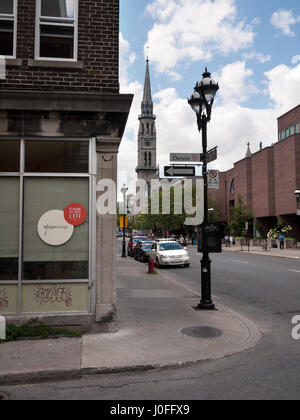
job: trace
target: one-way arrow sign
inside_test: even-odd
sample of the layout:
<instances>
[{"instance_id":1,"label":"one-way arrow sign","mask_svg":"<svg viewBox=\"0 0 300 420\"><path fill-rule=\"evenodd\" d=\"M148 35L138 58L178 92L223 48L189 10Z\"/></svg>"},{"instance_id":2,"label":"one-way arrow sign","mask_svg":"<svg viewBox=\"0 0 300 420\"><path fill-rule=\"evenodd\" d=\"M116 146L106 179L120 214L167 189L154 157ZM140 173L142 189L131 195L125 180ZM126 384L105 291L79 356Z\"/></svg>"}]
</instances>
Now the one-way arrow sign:
<instances>
[{"instance_id":1,"label":"one-way arrow sign","mask_svg":"<svg viewBox=\"0 0 300 420\"><path fill-rule=\"evenodd\" d=\"M173 177L190 176L194 177L196 173L195 167L193 166L186 167L184 166L166 166L164 169L164 176L167 177Z\"/></svg>"}]
</instances>

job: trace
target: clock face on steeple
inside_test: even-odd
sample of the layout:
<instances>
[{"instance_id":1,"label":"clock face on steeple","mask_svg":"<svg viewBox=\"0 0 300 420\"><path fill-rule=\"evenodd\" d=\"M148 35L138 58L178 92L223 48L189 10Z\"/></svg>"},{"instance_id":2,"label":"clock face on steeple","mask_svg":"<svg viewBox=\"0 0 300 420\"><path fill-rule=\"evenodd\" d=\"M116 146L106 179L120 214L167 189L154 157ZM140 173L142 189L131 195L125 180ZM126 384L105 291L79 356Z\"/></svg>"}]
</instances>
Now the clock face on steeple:
<instances>
[{"instance_id":1,"label":"clock face on steeple","mask_svg":"<svg viewBox=\"0 0 300 420\"><path fill-rule=\"evenodd\" d=\"M151 145L150 141L146 141L145 144L146 147L150 147Z\"/></svg>"}]
</instances>

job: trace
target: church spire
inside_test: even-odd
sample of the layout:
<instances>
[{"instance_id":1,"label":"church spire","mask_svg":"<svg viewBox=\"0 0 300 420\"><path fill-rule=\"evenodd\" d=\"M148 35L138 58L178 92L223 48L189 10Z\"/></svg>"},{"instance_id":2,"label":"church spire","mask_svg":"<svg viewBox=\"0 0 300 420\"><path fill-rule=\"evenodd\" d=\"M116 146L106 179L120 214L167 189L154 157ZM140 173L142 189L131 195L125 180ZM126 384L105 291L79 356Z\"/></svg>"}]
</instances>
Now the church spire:
<instances>
[{"instance_id":1,"label":"church spire","mask_svg":"<svg viewBox=\"0 0 300 420\"><path fill-rule=\"evenodd\" d=\"M144 118L152 118L154 117L153 112L153 104L151 90L150 74L149 67L149 59L147 56L146 65L146 72L145 76L144 89L143 100L141 106L141 117Z\"/></svg>"}]
</instances>

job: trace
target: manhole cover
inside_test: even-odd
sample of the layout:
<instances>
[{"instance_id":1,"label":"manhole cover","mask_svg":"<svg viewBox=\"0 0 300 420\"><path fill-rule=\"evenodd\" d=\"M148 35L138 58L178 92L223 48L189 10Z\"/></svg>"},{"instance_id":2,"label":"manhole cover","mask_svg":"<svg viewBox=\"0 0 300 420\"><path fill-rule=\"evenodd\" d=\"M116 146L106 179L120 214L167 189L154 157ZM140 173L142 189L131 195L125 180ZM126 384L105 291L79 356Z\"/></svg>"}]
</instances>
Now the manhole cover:
<instances>
[{"instance_id":1,"label":"manhole cover","mask_svg":"<svg viewBox=\"0 0 300 420\"><path fill-rule=\"evenodd\" d=\"M0 392L0 400L7 400L7 396L4 394Z\"/></svg>"},{"instance_id":2,"label":"manhole cover","mask_svg":"<svg viewBox=\"0 0 300 420\"><path fill-rule=\"evenodd\" d=\"M224 333L220 330L212 327L202 326L195 326L193 327L187 327L180 329L181 333L190 337L201 338L207 338L205 339L220 337Z\"/></svg>"}]
</instances>

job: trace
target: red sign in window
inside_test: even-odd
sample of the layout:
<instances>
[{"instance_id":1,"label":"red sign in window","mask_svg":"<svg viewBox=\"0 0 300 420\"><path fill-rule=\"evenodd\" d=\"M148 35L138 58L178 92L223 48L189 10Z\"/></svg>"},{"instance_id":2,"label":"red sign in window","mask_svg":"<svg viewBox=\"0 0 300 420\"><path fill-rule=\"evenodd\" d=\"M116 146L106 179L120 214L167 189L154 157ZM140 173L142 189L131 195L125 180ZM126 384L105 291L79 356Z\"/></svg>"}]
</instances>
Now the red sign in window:
<instances>
[{"instance_id":1,"label":"red sign in window","mask_svg":"<svg viewBox=\"0 0 300 420\"><path fill-rule=\"evenodd\" d=\"M74 226L78 226L84 223L85 219L86 221L87 214L86 210L84 206L78 203L72 203L65 208L64 213L65 220L70 224Z\"/></svg>"}]
</instances>

